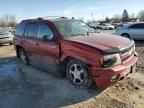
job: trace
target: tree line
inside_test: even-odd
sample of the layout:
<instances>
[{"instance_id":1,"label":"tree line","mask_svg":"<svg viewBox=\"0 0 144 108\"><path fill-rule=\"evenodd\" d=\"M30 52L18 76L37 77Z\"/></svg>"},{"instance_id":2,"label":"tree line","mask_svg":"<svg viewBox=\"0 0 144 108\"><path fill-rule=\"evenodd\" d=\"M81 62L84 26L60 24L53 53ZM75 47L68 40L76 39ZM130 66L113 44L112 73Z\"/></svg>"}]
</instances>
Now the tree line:
<instances>
[{"instance_id":1,"label":"tree line","mask_svg":"<svg viewBox=\"0 0 144 108\"><path fill-rule=\"evenodd\" d=\"M15 16L13 15L5 15L1 17L0 18L0 27L15 27L17 23L17 20Z\"/></svg>"},{"instance_id":2,"label":"tree line","mask_svg":"<svg viewBox=\"0 0 144 108\"><path fill-rule=\"evenodd\" d=\"M133 12L130 16L127 10L125 8L123 12L121 15L119 14L114 15L112 18L107 17L105 18L105 22L110 23L110 22L114 23L127 22L131 21L132 20L137 20L138 19L140 21L144 21L144 10L141 10L136 16ZM17 23L17 20L15 16L13 15L5 15L1 17L0 18L0 27L15 27ZM95 22L95 19L94 21L89 20L89 21L86 22ZM79 19L83 20L85 19L81 18Z\"/></svg>"},{"instance_id":3,"label":"tree line","mask_svg":"<svg viewBox=\"0 0 144 108\"><path fill-rule=\"evenodd\" d=\"M137 15L134 13L129 14L127 10L125 8L123 12L121 13L123 14L116 14L111 17L112 18L106 17L106 18L102 20L98 20L96 21L95 19L89 20L87 20L87 23L104 22L109 23L123 23L133 21L144 21L144 10L141 10L140 13L139 11ZM83 20L85 19L83 18L78 18Z\"/></svg>"},{"instance_id":4,"label":"tree line","mask_svg":"<svg viewBox=\"0 0 144 108\"><path fill-rule=\"evenodd\" d=\"M110 23L108 22L118 23L123 22L123 23L131 21L135 20L133 21L139 20L140 21L144 21L144 10L141 10L136 16L133 12L130 16L127 10L125 8L123 12L122 15L116 14L118 15L115 15L111 18L106 17L105 19L105 23L106 22Z\"/></svg>"}]
</instances>

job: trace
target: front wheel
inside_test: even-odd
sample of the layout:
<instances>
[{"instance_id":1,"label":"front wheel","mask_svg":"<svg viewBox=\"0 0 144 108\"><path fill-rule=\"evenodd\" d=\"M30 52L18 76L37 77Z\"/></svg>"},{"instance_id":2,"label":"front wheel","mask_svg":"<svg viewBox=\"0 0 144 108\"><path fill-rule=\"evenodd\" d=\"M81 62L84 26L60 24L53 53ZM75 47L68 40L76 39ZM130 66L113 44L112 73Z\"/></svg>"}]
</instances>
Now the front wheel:
<instances>
[{"instance_id":1,"label":"front wheel","mask_svg":"<svg viewBox=\"0 0 144 108\"><path fill-rule=\"evenodd\" d=\"M73 59L69 61L66 68L67 79L73 84L79 87L89 87L93 84L93 80L89 72L88 68L86 64L78 60L74 59Z\"/></svg>"},{"instance_id":2,"label":"front wheel","mask_svg":"<svg viewBox=\"0 0 144 108\"><path fill-rule=\"evenodd\" d=\"M22 63L27 65L28 63L28 58L26 53L22 48L18 50L20 51L18 52L19 54L19 58Z\"/></svg>"}]
</instances>

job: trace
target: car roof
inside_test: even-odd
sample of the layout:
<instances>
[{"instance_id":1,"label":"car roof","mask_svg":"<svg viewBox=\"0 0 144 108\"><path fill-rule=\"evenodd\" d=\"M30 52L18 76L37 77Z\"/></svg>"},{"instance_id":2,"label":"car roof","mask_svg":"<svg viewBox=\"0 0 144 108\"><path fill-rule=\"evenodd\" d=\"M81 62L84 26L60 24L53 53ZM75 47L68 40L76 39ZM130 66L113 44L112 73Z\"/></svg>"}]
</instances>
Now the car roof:
<instances>
[{"instance_id":1,"label":"car roof","mask_svg":"<svg viewBox=\"0 0 144 108\"><path fill-rule=\"evenodd\" d=\"M130 25L140 24L144 24L144 22L137 22L133 23L126 24L129 25L132 26Z\"/></svg>"},{"instance_id":2,"label":"car roof","mask_svg":"<svg viewBox=\"0 0 144 108\"><path fill-rule=\"evenodd\" d=\"M131 23L125 24L123 28L126 28L132 26L136 24L144 24L144 22L134 22L136 23Z\"/></svg>"},{"instance_id":3,"label":"car roof","mask_svg":"<svg viewBox=\"0 0 144 108\"><path fill-rule=\"evenodd\" d=\"M41 21L45 21L54 22L65 21L69 21L76 20L72 18L72 19L65 17L55 17L57 18L53 17L39 17L41 18L31 19L24 20L21 22L28 22Z\"/></svg>"},{"instance_id":4,"label":"car roof","mask_svg":"<svg viewBox=\"0 0 144 108\"><path fill-rule=\"evenodd\" d=\"M62 18L58 18L56 19L52 19L48 21L54 22L65 21L71 21L75 19L66 19Z\"/></svg>"}]
</instances>

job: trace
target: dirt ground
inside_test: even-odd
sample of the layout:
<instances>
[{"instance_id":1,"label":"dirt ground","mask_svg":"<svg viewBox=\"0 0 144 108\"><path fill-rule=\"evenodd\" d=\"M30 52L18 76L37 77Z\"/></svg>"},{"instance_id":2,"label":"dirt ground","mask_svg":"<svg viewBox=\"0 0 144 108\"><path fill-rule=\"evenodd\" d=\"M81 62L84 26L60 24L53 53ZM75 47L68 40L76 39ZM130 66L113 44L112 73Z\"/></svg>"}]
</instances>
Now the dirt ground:
<instances>
[{"instance_id":1,"label":"dirt ground","mask_svg":"<svg viewBox=\"0 0 144 108\"><path fill-rule=\"evenodd\" d=\"M118 83L111 87L105 90L101 90L96 88L90 89L83 89L77 88L70 84L66 79L58 77L46 72L39 70L32 66L26 66L22 64L16 59L15 52L13 46L1 46L0 49L0 108L56 108L60 107L73 108L144 108L144 52L144 42L140 41L142 42L136 42L136 49L139 55L139 60L137 64L137 67L136 72L127 76L124 80L118 82Z\"/></svg>"}]
</instances>

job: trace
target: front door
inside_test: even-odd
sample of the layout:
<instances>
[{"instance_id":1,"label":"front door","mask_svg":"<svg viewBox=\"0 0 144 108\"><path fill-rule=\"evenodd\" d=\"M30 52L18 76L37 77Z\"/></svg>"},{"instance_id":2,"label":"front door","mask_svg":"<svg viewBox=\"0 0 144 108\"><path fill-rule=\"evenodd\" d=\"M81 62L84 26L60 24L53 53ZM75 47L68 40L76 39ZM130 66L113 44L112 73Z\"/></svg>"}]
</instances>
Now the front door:
<instances>
[{"instance_id":1,"label":"front door","mask_svg":"<svg viewBox=\"0 0 144 108\"><path fill-rule=\"evenodd\" d=\"M49 72L53 72L53 73L57 71L58 68L57 67L59 63L59 45L56 40L56 38L52 30L48 24L46 23L38 23L37 26L37 33L36 31L37 36L37 40L35 42L35 61L34 59L35 63L37 60L37 63L38 67L45 70Z\"/></svg>"}]
</instances>

